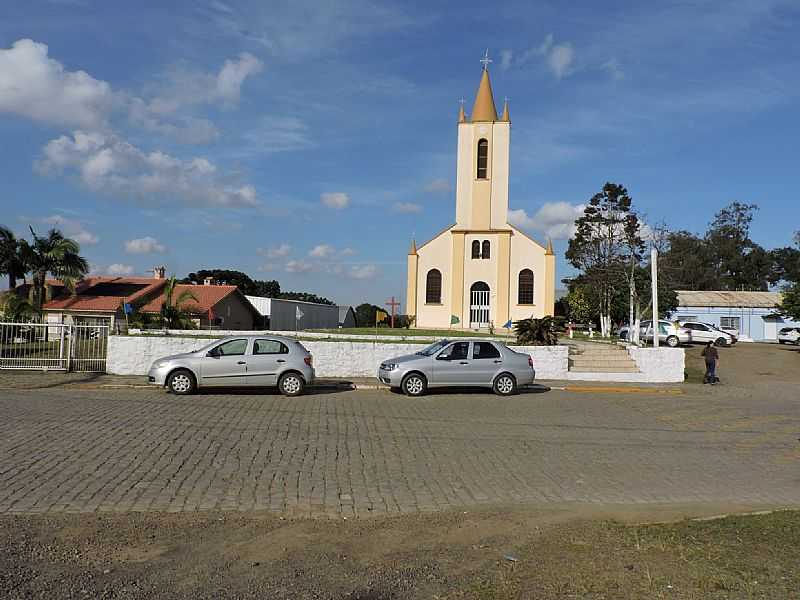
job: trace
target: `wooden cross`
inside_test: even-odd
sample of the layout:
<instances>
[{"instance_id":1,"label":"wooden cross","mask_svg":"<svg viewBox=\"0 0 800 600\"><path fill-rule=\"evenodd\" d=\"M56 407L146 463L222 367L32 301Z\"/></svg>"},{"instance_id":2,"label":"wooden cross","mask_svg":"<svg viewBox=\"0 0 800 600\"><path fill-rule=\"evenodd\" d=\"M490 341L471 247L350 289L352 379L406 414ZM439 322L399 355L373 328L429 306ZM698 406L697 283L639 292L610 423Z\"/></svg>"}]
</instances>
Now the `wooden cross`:
<instances>
[{"instance_id":1,"label":"wooden cross","mask_svg":"<svg viewBox=\"0 0 800 600\"><path fill-rule=\"evenodd\" d=\"M400 307L400 302L396 301L394 296L392 296L390 301L385 304L391 307L391 328L395 328L395 321L396 307Z\"/></svg>"}]
</instances>

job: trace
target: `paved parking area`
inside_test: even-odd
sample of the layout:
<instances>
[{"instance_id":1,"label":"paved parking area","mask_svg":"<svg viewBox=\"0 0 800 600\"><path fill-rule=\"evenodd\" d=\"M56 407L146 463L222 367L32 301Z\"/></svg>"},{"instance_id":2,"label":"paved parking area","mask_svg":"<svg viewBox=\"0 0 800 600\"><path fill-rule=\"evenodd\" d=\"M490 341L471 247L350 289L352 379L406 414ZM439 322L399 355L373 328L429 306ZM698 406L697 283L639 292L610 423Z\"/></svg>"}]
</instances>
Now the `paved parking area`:
<instances>
[{"instance_id":1,"label":"paved parking area","mask_svg":"<svg viewBox=\"0 0 800 600\"><path fill-rule=\"evenodd\" d=\"M574 393L554 390L504 399L485 394L437 394L413 400L388 392L342 391L290 399L270 394L207 394L179 398L156 390L93 390L53 389L0 391L0 513L119 511L271 510L292 514L366 515L427 511L492 504L550 505L570 502L600 504L672 503L765 506L800 506L800 401L789 387L754 400L750 394L733 395L720 388L687 386L685 394Z\"/></svg>"}]
</instances>

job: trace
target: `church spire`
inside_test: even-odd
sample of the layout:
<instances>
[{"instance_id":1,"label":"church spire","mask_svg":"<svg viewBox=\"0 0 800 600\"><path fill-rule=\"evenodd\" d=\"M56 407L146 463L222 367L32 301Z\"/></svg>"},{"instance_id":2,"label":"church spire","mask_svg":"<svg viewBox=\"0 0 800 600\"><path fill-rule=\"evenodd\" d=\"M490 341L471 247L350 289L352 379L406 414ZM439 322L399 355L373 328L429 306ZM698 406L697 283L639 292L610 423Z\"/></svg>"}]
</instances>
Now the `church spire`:
<instances>
[{"instance_id":1,"label":"church spire","mask_svg":"<svg viewBox=\"0 0 800 600\"><path fill-rule=\"evenodd\" d=\"M551 238L548 237L547 245L546 250L546 255L554 255L554 252Z\"/></svg>"},{"instance_id":2,"label":"church spire","mask_svg":"<svg viewBox=\"0 0 800 600\"><path fill-rule=\"evenodd\" d=\"M464 102L463 98L460 102L460 106L458 116L458 123L463 123L467 121L464 109Z\"/></svg>"},{"instance_id":3,"label":"church spire","mask_svg":"<svg viewBox=\"0 0 800 600\"><path fill-rule=\"evenodd\" d=\"M416 255L417 253L417 248L415 239L412 238L412 242L411 247L408 254L411 255Z\"/></svg>"},{"instance_id":4,"label":"church spire","mask_svg":"<svg viewBox=\"0 0 800 600\"><path fill-rule=\"evenodd\" d=\"M501 121L506 122L510 122L509 105L507 96L504 101L504 106L502 115L500 119Z\"/></svg>"},{"instance_id":5,"label":"church spire","mask_svg":"<svg viewBox=\"0 0 800 600\"><path fill-rule=\"evenodd\" d=\"M498 119L489 76L488 63L492 61L488 57L488 48L485 55L481 61L483 65L482 75L471 115L472 122L483 121L497 121Z\"/></svg>"}]
</instances>

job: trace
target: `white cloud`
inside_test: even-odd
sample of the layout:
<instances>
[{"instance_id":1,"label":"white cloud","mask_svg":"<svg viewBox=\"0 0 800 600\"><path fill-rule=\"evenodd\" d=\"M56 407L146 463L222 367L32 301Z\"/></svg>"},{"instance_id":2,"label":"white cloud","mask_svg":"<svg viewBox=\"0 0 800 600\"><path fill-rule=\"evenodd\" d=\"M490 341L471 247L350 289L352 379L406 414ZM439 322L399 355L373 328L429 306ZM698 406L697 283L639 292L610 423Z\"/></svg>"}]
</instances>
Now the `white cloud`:
<instances>
[{"instance_id":1,"label":"white cloud","mask_svg":"<svg viewBox=\"0 0 800 600\"><path fill-rule=\"evenodd\" d=\"M291 246L285 242L281 244L267 249L259 249L258 253L263 255L270 259L279 258L283 258L288 256L291 250Z\"/></svg>"},{"instance_id":2,"label":"white cloud","mask_svg":"<svg viewBox=\"0 0 800 600\"><path fill-rule=\"evenodd\" d=\"M607 61L601 65L601 69L607 72L612 79L619 81L625 78L625 74L621 67L620 63L616 58L612 58Z\"/></svg>"},{"instance_id":3,"label":"white cloud","mask_svg":"<svg viewBox=\"0 0 800 600\"><path fill-rule=\"evenodd\" d=\"M452 188L450 183L448 179L442 178L438 178L430 181L424 187L424 191L431 193L438 193L449 192Z\"/></svg>"},{"instance_id":4,"label":"white cloud","mask_svg":"<svg viewBox=\"0 0 800 600\"><path fill-rule=\"evenodd\" d=\"M413 213L418 213L422 211L422 206L418 204L407 202L398 202L393 204L393 210L398 213L410 214Z\"/></svg>"},{"instance_id":5,"label":"white cloud","mask_svg":"<svg viewBox=\"0 0 800 600\"><path fill-rule=\"evenodd\" d=\"M216 79L216 95L226 103L231 104L238 104L242 85L246 77L256 74L261 71L263 64L256 57L249 53L245 52L240 54L238 60L226 60Z\"/></svg>"},{"instance_id":6,"label":"white cloud","mask_svg":"<svg viewBox=\"0 0 800 600\"><path fill-rule=\"evenodd\" d=\"M82 245L91 245L95 244L100 240L97 236L86 229L82 222L76 219L71 219L58 215L53 215L39 220L41 223L55 227L61 230L64 235L72 239Z\"/></svg>"},{"instance_id":7,"label":"white cloud","mask_svg":"<svg viewBox=\"0 0 800 600\"><path fill-rule=\"evenodd\" d=\"M113 93L108 83L95 79L83 71L69 71L59 62L48 57L48 46L29 39L20 39L7 49L0 49L0 113L4 112L18 115L37 121L63 125L96 128L103 127L114 103Z\"/></svg>"},{"instance_id":8,"label":"white cloud","mask_svg":"<svg viewBox=\"0 0 800 600\"><path fill-rule=\"evenodd\" d=\"M309 253L309 257L322 258L327 258L331 256L335 253L335 249L333 246L326 244L320 244L311 249Z\"/></svg>"},{"instance_id":9,"label":"white cloud","mask_svg":"<svg viewBox=\"0 0 800 600\"><path fill-rule=\"evenodd\" d=\"M326 206L333 209L340 210L347 208L350 203L350 198L346 193L340 192L321 193L321 202Z\"/></svg>"},{"instance_id":10,"label":"white cloud","mask_svg":"<svg viewBox=\"0 0 800 600\"><path fill-rule=\"evenodd\" d=\"M354 248L347 247L343 249L342 249L340 253L341 257L348 257L356 254L356 250L352 249Z\"/></svg>"},{"instance_id":11,"label":"white cloud","mask_svg":"<svg viewBox=\"0 0 800 600\"><path fill-rule=\"evenodd\" d=\"M513 51L510 49L505 49L500 52L500 68L505 71L511 66L513 55Z\"/></svg>"},{"instance_id":12,"label":"white cloud","mask_svg":"<svg viewBox=\"0 0 800 600\"><path fill-rule=\"evenodd\" d=\"M575 234L575 220L583 214L585 205L580 204L574 205L567 202L550 202L542 205L533 216L529 216L524 209L509 210L508 221L513 225L523 228L540 232L553 239L569 239Z\"/></svg>"},{"instance_id":13,"label":"white cloud","mask_svg":"<svg viewBox=\"0 0 800 600\"><path fill-rule=\"evenodd\" d=\"M128 240L124 244L125 251L130 254L139 254L162 253L166 251L166 247L153 237L148 236L141 238Z\"/></svg>"},{"instance_id":14,"label":"white cloud","mask_svg":"<svg viewBox=\"0 0 800 600\"><path fill-rule=\"evenodd\" d=\"M551 48L547 56L547 63L554 75L559 79L569 74L574 58L574 49L570 43L556 45Z\"/></svg>"},{"instance_id":15,"label":"white cloud","mask_svg":"<svg viewBox=\"0 0 800 600\"><path fill-rule=\"evenodd\" d=\"M293 273L305 273L313 270L315 265L302 260L290 260L285 267L286 272Z\"/></svg>"},{"instance_id":16,"label":"white cloud","mask_svg":"<svg viewBox=\"0 0 800 600\"><path fill-rule=\"evenodd\" d=\"M105 272L109 275L121 276L122 275L131 275L134 271L134 267L126 264L116 263L109 265Z\"/></svg>"},{"instance_id":17,"label":"white cloud","mask_svg":"<svg viewBox=\"0 0 800 600\"><path fill-rule=\"evenodd\" d=\"M235 156L246 156L256 154L266 154L278 152L295 151L314 147L316 143L311 138L308 127L305 122L295 117L264 116L249 128L242 136L244 143L231 153Z\"/></svg>"},{"instance_id":18,"label":"white cloud","mask_svg":"<svg viewBox=\"0 0 800 600\"><path fill-rule=\"evenodd\" d=\"M373 264L367 264L361 265L352 266L347 273L348 276L353 279L360 280L371 279L377 276L379 272L377 266Z\"/></svg>"},{"instance_id":19,"label":"white cloud","mask_svg":"<svg viewBox=\"0 0 800 600\"><path fill-rule=\"evenodd\" d=\"M126 196L141 200L160 199L172 200L177 198L190 205L235 207L260 205L255 188L250 185L237 185L230 182L228 176L217 172L217 167L205 158L179 159L158 151L147 153L115 135L81 131L76 131L70 136L62 136L49 142L43 149L43 156L36 164L37 171L44 174L57 173L76 174L89 189L101 193Z\"/></svg>"}]
</instances>

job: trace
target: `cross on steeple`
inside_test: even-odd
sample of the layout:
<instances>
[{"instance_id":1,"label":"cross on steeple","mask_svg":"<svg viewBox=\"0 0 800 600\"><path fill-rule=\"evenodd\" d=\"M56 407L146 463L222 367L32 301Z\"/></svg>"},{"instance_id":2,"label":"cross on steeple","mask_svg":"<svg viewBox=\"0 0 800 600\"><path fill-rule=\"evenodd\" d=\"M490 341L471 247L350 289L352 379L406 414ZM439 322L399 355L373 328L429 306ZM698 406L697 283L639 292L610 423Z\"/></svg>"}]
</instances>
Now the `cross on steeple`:
<instances>
[{"instance_id":1,"label":"cross on steeple","mask_svg":"<svg viewBox=\"0 0 800 600\"><path fill-rule=\"evenodd\" d=\"M483 70L488 70L488 67L489 63L493 62L493 60L489 58L489 54L488 47L485 51L484 57L479 61L483 64Z\"/></svg>"}]
</instances>

